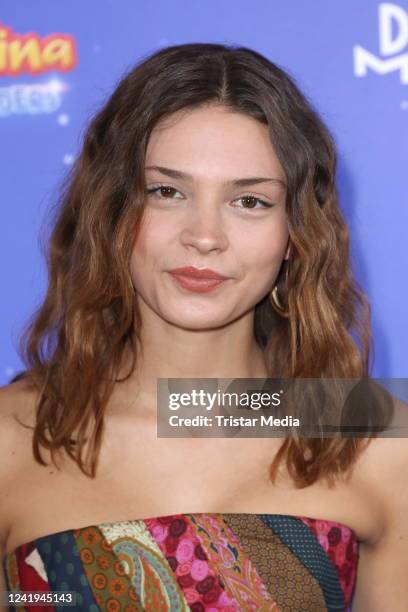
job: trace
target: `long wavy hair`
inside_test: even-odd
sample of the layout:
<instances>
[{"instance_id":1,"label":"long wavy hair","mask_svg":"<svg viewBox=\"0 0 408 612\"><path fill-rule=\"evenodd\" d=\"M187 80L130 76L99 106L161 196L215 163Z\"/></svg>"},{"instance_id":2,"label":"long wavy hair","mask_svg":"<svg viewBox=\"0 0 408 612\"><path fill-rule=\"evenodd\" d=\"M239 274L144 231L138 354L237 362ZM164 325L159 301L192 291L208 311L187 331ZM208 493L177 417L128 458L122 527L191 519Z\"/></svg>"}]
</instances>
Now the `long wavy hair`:
<instances>
[{"instance_id":1,"label":"long wavy hair","mask_svg":"<svg viewBox=\"0 0 408 612\"><path fill-rule=\"evenodd\" d=\"M40 447L50 450L53 462L56 452L64 450L88 477L95 477L104 429L104 413L115 384L130 377L137 363L141 321L130 274L130 257L143 217L145 188L144 161L149 136L159 120L182 109L196 108L207 103L218 104L256 119L268 127L271 141L287 178L287 215L291 246L290 259L283 264L276 280L280 300L286 313L279 312L267 295L255 308L254 336L265 353L269 377L302 378L358 378L369 376L371 343L370 305L351 272L348 229L338 204L335 182L336 154L331 134L293 80L286 72L252 49L229 45L197 43L167 47L145 58L124 77L100 112L92 119L84 137L83 147L66 181L52 223L45 255L48 267L48 286L44 300L29 320L20 338L19 352L26 369L23 375L37 391L36 422L33 431L33 457L45 466ZM271 478L273 482L283 460L296 487L305 487L324 477L330 482L347 473L368 440L361 438L287 438L271 463ZM124 354L130 356L128 369L121 378Z\"/></svg>"}]
</instances>

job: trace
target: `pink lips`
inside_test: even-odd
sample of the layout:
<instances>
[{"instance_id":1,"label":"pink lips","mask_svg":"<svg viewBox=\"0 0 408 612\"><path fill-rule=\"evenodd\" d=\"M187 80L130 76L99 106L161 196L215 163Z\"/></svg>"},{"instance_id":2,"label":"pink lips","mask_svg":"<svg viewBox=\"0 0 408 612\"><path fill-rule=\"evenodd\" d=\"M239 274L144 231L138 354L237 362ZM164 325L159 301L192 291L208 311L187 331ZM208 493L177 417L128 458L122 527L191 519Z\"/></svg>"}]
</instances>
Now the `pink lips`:
<instances>
[{"instance_id":1,"label":"pink lips","mask_svg":"<svg viewBox=\"0 0 408 612\"><path fill-rule=\"evenodd\" d=\"M210 269L199 269L192 267L181 267L169 271L174 280L183 288L193 292L202 293L208 292L214 289L223 283L228 277L222 275Z\"/></svg>"}]
</instances>

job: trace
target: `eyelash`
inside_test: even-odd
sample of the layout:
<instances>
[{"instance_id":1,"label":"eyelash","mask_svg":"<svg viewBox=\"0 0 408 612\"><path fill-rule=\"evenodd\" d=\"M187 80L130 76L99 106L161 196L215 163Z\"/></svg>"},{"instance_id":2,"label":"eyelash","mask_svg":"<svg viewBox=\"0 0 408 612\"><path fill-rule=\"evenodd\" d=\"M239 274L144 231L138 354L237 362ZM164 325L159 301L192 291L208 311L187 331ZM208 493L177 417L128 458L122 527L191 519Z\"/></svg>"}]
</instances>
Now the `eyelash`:
<instances>
[{"instance_id":1,"label":"eyelash","mask_svg":"<svg viewBox=\"0 0 408 612\"><path fill-rule=\"evenodd\" d=\"M249 193L236 199L240 200L246 198L254 198L257 202L261 203L263 208L270 208L274 206L274 204L265 201L250 193ZM153 194L163 189L173 189L176 193L178 190L173 187L169 185L162 184L148 189L146 191L147 195ZM251 210L255 209L255 207L241 207L245 210ZM174 199L172 198L168 198L164 197L160 199Z\"/></svg>"}]
</instances>

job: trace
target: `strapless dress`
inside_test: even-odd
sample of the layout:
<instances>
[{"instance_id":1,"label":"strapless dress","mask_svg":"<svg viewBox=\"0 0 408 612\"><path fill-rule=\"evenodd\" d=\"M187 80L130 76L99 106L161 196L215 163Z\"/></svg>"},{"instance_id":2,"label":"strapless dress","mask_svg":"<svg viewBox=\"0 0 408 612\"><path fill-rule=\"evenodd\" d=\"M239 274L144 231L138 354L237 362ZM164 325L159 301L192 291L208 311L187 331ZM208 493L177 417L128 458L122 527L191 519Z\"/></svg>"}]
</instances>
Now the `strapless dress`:
<instances>
[{"instance_id":1,"label":"strapless dress","mask_svg":"<svg viewBox=\"0 0 408 612\"><path fill-rule=\"evenodd\" d=\"M75 607L62 604L10 609L43 611L66 610L124 612L174 612L178 611L207 612L267 611L300 612L347 611L351 603L356 579L359 545L356 535L352 529L338 522L282 514L212 513L191 513L125 521L103 523L44 535L21 545L4 557L3 567L8 591L70 591L76 594Z\"/></svg>"}]
</instances>

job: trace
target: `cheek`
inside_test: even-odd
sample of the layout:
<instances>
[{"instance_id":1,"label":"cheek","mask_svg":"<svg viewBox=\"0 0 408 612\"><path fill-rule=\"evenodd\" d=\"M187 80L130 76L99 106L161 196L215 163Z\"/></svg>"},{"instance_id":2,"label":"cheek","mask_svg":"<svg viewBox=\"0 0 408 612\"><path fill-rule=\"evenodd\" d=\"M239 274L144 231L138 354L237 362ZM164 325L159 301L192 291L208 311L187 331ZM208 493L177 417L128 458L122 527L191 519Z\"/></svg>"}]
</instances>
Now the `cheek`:
<instances>
[{"instance_id":1,"label":"cheek","mask_svg":"<svg viewBox=\"0 0 408 612\"><path fill-rule=\"evenodd\" d=\"M150 248L148 249L149 242L147 234L140 233L135 241L133 248L131 260L133 265L146 265L149 259L149 255L151 255L151 249L153 245L150 242Z\"/></svg>"},{"instance_id":2,"label":"cheek","mask_svg":"<svg viewBox=\"0 0 408 612\"><path fill-rule=\"evenodd\" d=\"M153 246L149 239L149 233L145 228L141 228L134 243L130 263L130 272L134 288L140 292L145 284L146 286L147 279L151 274L151 267L154 260L151 250Z\"/></svg>"},{"instance_id":3,"label":"cheek","mask_svg":"<svg viewBox=\"0 0 408 612\"><path fill-rule=\"evenodd\" d=\"M132 263L139 263L151 267L154 262L163 250L163 246L165 239L166 230L163 224L158 223L149 210L147 210L141 226L134 242L132 256Z\"/></svg>"},{"instance_id":4,"label":"cheek","mask_svg":"<svg viewBox=\"0 0 408 612\"><path fill-rule=\"evenodd\" d=\"M268 270L273 273L276 267L279 267L285 254L289 235L286 222L272 224L268 227L258 227L241 235L238 245L238 254L244 268L249 269L249 267L255 274L258 270L261 274Z\"/></svg>"},{"instance_id":5,"label":"cheek","mask_svg":"<svg viewBox=\"0 0 408 612\"><path fill-rule=\"evenodd\" d=\"M166 266L166 261L169 250L167 247L170 239L169 234L169 228L164 223L160 223L149 215L149 218L145 218L136 238L134 242L130 263L130 272L135 285L145 284L151 282L153 272Z\"/></svg>"}]
</instances>

